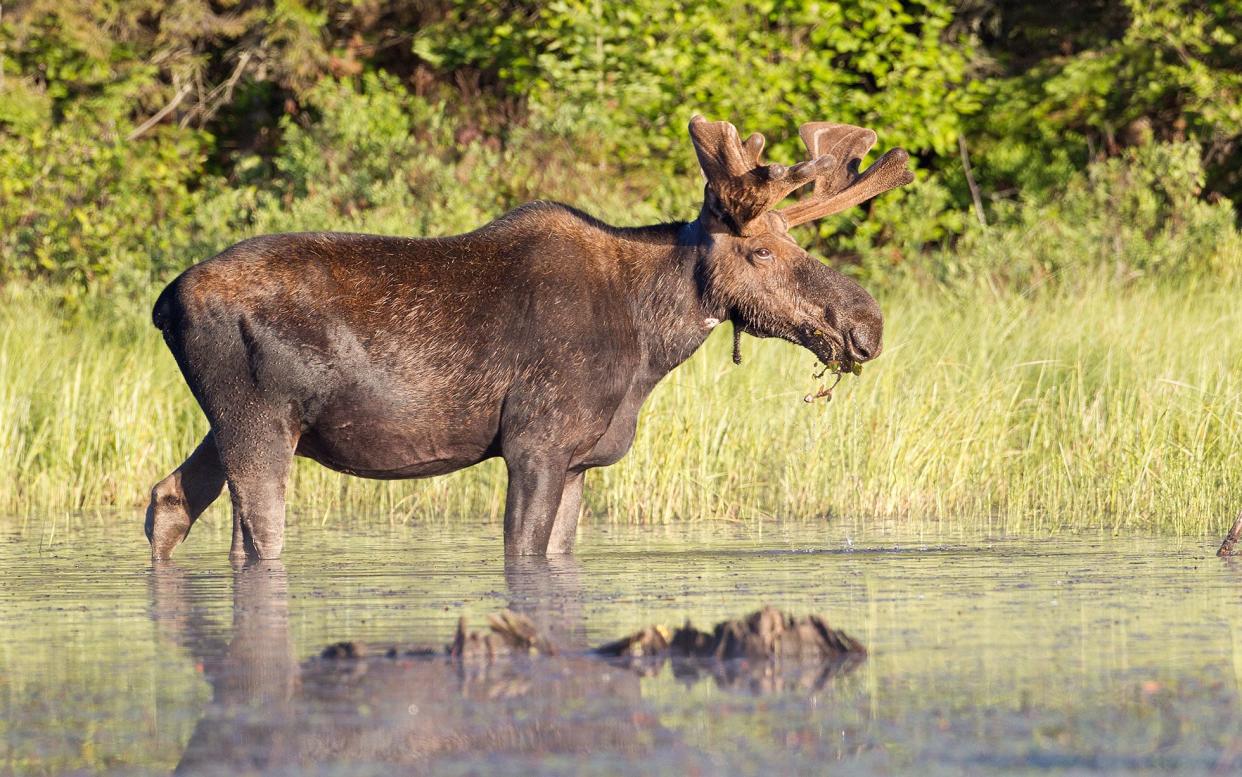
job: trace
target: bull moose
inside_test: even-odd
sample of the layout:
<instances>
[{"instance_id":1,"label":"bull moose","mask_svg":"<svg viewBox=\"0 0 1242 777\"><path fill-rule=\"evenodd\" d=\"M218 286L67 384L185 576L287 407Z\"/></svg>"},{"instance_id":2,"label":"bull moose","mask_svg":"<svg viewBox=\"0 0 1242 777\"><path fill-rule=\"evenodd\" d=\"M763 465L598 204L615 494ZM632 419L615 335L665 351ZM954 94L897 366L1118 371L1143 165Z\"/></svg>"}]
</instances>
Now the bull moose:
<instances>
[{"instance_id":1,"label":"bull moose","mask_svg":"<svg viewBox=\"0 0 1242 777\"><path fill-rule=\"evenodd\" d=\"M639 408L658 382L700 347L716 323L730 320L736 332L797 342L821 360L850 367L880 354L883 317L874 298L854 281L810 256L787 234L790 228L846 209L912 180L903 149L891 149L863 172L859 162L877 140L873 130L818 121L799 128L811 158L789 167L761 163L762 134L742 140L733 124L694 117L688 128L706 183L701 211L694 221L628 228L612 227L564 204L527 203L470 234L425 239L322 232L263 236L246 240L183 272L161 292L152 315L211 428L189 458L153 488L144 526L155 558L167 558L227 482L232 502L234 559L279 557L283 544L286 482L295 454L348 474L385 479L435 477L500 455L508 468L503 545L507 556L571 553L586 470L618 462L633 442ZM781 209L774 206L808 183L812 193Z\"/></svg>"}]
</instances>

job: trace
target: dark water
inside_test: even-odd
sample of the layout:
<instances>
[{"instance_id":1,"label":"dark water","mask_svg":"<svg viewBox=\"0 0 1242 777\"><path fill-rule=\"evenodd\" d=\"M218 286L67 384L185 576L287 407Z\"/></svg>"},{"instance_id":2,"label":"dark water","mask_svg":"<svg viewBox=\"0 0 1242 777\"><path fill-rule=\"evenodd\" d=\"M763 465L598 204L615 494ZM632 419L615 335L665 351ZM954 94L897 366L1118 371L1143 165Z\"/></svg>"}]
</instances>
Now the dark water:
<instances>
[{"instance_id":1,"label":"dark water","mask_svg":"<svg viewBox=\"0 0 1242 777\"><path fill-rule=\"evenodd\" d=\"M1211 540L1116 540L1092 535L1036 539L958 538L807 523L739 527L726 524L584 529L576 561L504 565L496 526L425 526L333 532L304 524L291 530L284 561L235 572L227 564L227 533L214 526L198 532L169 568L152 569L138 526L108 520L96 529L1 535L0 548L0 773L137 773L516 774L1087 773L1235 773L1242 769L1242 566L1213 558ZM353 671L306 661L337 640L444 644L461 614L481 628L487 613L507 607L532 615L563 645L597 644L650 623L709 625L766 603L797 612L818 612L868 645L872 655L859 668L834 677L678 677L667 666L652 676L574 656L458 668L437 661L377 662Z\"/></svg>"}]
</instances>

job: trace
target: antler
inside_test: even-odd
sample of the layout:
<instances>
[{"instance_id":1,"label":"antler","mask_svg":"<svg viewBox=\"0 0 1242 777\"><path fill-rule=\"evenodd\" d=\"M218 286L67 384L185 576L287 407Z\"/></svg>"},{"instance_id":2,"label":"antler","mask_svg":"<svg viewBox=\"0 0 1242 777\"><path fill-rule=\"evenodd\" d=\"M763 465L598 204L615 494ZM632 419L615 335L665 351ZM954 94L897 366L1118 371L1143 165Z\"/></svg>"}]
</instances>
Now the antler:
<instances>
[{"instance_id":1,"label":"antler","mask_svg":"<svg viewBox=\"0 0 1242 777\"><path fill-rule=\"evenodd\" d=\"M803 162L789 168L779 164L761 165L760 157L765 141L760 133L752 133L743 144L736 129L731 123L723 121L709 122L699 114L690 121L689 131L703 172L707 179L708 205L717 215L724 218L740 234L747 234L751 224L796 189L807 184L832 167L835 162L831 157L822 157Z\"/></svg>"},{"instance_id":2,"label":"antler","mask_svg":"<svg viewBox=\"0 0 1242 777\"><path fill-rule=\"evenodd\" d=\"M757 220L793 191L813 181L815 185L812 197L776 212L792 227L851 207L892 188L911 182L914 176L905 168L908 156L900 147L889 151L863 173L857 172L861 159L877 140L874 131L849 125L820 122L804 124L800 129L800 135L811 153L811 159L788 168L778 164L762 165L760 159L765 140L759 132L752 134L743 142L732 124L724 121L710 122L697 114L690 122L690 134L702 169L707 180L707 206L741 235L749 234Z\"/></svg>"},{"instance_id":3,"label":"antler","mask_svg":"<svg viewBox=\"0 0 1242 777\"><path fill-rule=\"evenodd\" d=\"M872 130L845 124L822 122L812 122L800 126L799 133L813 158L830 156L839 161L833 168L817 176L812 196L778 211L791 227L840 212L889 190L913 182L914 176L906 167L909 158L904 149L894 148L887 152L863 172L859 172L860 160L875 144L877 136Z\"/></svg>"}]
</instances>

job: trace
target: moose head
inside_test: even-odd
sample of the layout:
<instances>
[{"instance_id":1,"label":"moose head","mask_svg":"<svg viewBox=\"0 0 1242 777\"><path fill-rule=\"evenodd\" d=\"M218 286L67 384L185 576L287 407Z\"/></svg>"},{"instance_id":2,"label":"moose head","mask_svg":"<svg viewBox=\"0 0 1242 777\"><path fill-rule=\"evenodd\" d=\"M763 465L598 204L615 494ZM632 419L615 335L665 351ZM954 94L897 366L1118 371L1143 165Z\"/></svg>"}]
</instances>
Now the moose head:
<instances>
[{"instance_id":1,"label":"moose head","mask_svg":"<svg viewBox=\"0 0 1242 777\"><path fill-rule=\"evenodd\" d=\"M706 182L699 223L707 253L703 271L707 297L732 320L736 331L759 337L777 337L803 346L825 363L836 362L847 367L875 358L881 350L882 316L875 299L857 283L807 254L790 236L788 229L841 211L913 180L905 150L894 148L861 173L858 165L877 139L872 130L844 124L817 122L801 125L800 134L812 157L791 167L760 162L765 137L755 132L743 142L733 124L695 116L688 127ZM811 195L780 210L775 207L796 189L814 183Z\"/></svg>"}]
</instances>

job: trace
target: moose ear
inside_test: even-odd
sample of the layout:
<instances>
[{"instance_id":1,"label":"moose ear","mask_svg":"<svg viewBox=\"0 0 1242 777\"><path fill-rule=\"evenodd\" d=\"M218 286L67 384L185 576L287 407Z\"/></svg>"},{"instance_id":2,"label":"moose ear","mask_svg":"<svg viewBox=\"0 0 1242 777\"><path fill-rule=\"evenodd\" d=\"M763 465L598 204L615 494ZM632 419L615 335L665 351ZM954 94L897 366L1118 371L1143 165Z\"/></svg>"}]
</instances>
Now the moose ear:
<instances>
[{"instance_id":1,"label":"moose ear","mask_svg":"<svg viewBox=\"0 0 1242 777\"><path fill-rule=\"evenodd\" d=\"M737 234L738 230L733 219L725 209L720 199L708 184L704 188L703 206L699 221L708 233Z\"/></svg>"}]
</instances>

